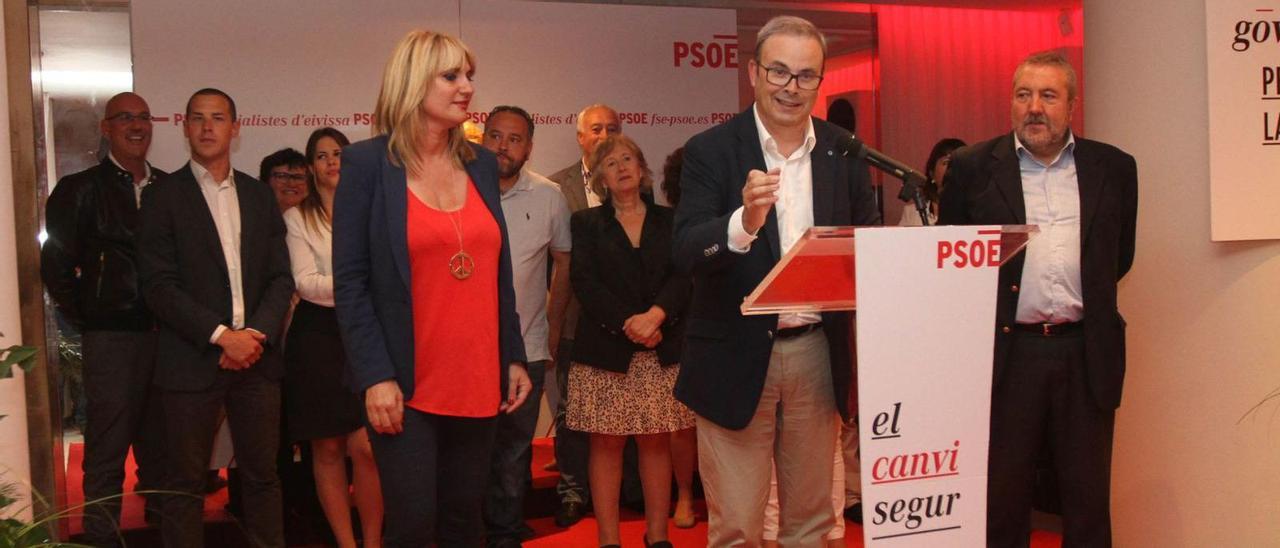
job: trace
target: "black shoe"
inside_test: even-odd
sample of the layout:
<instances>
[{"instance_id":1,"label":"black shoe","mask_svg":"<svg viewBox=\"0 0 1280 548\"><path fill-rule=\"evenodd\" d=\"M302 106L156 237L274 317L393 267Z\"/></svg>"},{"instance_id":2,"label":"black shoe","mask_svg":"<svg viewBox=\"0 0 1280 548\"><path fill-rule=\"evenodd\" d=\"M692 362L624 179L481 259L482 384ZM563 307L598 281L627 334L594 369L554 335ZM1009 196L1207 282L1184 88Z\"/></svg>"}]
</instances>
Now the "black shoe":
<instances>
[{"instance_id":1,"label":"black shoe","mask_svg":"<svg viewBox=\"0 0 1280 548\"><path fill-rule=\"evenodd\" d=\"M642 537L645 548L674 548L671 542L667 540L658 541L651 544L647 539L647 534Z\"/></svg>"},{"instance_id":2,"label":"black shoe","mask_svg":"<svg viewBox=\"0 0 1280 548\"><path fill-rule=\"evenodd\" d=\"M562 528L570 527L580 521L586 515L586 509L583 503L575 501L567 501L561 503L555 514L554 521L555 525Z\"/></svg>"},{"instance_id":3,"label":"black shoe","mask_svg":"<svg viewBox=\"0 0 1280 548\"><path fill-rule=\"evenodd\" d=\"M862 502L858 502L844 510L844 517L849 520L859 525L863 524Z\"/></svg>"}]
</instances>

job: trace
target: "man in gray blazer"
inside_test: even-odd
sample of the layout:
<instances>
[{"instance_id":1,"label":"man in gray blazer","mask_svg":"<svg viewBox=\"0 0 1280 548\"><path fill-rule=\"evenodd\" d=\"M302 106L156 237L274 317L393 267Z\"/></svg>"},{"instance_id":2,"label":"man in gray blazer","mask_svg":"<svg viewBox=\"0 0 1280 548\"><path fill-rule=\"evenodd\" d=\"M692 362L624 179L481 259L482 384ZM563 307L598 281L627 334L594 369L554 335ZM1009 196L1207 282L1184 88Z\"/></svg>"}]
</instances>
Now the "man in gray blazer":
<instances>
[{"instance_id":1,"label":"man in gray blazer","mask_svg":"<svg viewBox=\"0 0 1280 548\"><path fill-rule=\"evenodd\" d=\"M573 338L579 312L579 303L574 297L565 313L558 350L555 354L556 383L560 402L549 402L556 411L556 434L555 453L560 476L556 490L562 502L554 520L558 526L567 527L579 521L588 509L589 495L587 481L588 438L584 433L572 431L564 425L564 411L567 400L568 366L572 356ZM590 191L585 183L589 178L588 163L597 145L609 136L621 133L621 125L616 110L604 104L594 104L582 109L577 118L577 140L582 152L581 159L548 177L560 186L572 212L600 205L601 198Z\"/></svg>"},{"instance_id":2,"label":"man in gray blazer","mask_svg":"<svg viewBox=\"0 0 1280 548\"><path fill-rule=\"evenodd\" d=\"M609 136L622 133L618 112L606 104L594 104L584 108L578 115L576 137L582 153L581 159L548 177L553 181L559 184L573 212L600 205L602 197L597 196L584 184L589 177L588 163L597 145Z\"/></svg>"}]
</instances>

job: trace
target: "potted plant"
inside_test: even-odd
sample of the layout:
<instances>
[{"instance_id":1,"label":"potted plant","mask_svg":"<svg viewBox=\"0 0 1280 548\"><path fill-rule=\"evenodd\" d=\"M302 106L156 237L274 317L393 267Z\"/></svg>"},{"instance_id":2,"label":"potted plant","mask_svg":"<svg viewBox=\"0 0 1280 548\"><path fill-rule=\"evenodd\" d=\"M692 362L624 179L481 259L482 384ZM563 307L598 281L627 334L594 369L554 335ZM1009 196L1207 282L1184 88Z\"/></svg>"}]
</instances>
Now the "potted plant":
<instances>
[{"instance_id":1,"label":"potted plant","mask_svg":"<svg viewBox=\"0 0 1280 548\"><path fill-rule=\"evenodd\" d=\"M42 519L32 523L26 523L15 517L0 518L0 548L46 546L50 545L52 538L47 528L48 519ZM0 351L0 380L13 378L12 367L17 366L28 372L34 366L37 348L28 346L13 345ZM0 484L0 513L14 515L18 512L10 512L10 507L20 501L19 485L12 483ZM0 420L4 419L5 415L0 415Z\"/></svg>"}]
</instances>

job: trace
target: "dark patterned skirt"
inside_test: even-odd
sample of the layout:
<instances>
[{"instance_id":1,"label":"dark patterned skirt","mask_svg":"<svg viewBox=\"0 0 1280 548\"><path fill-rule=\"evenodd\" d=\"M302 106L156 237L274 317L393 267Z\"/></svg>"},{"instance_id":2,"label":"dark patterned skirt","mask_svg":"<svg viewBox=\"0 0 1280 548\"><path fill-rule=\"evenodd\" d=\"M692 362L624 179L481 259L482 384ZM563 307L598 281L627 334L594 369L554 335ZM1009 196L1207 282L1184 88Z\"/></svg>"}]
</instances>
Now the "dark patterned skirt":
<instances>
[{"instance_id":1,"label":"dark patterned skirt","mask_svg":"<svg viewBox=\"0 0 1280 548\"><path fill-rule=\"evenodd\" d=\"M285 346L286 373L283 384L286 430L290 442L295 442L346 435L362 427L365 412L361 397L351 392L345 380L348 376L346 355L342 343L334 309L300 300L294 311Z\"/></svg>"},{"instance_id":2,"label":"dark patterned skirt","mask_svg":"<svg viewBox=\"0 0 1280 548\"><path fill-rule=\"evenodd\" d=\"M672 395L679 369L678 365L663 367L659 361L655 351L634 353L627 374L613 372L578 363L572 363L569 372L566 425L576 431L615 435L656 434L682 430L695 426L694 414Z\"/></svg>"}]
</instances>

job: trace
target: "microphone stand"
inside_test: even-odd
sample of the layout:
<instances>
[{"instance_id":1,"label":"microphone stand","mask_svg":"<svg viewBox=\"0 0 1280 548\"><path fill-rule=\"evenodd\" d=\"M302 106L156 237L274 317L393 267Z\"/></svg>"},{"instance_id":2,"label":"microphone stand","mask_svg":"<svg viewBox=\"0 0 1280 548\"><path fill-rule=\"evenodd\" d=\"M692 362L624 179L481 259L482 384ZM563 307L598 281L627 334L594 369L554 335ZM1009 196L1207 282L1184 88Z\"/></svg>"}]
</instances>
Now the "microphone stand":
<instances>
[{"instance_id":1,"label":"microphone stand","mask_svg":"<svg viewBox=\"0 0 1280 548\"><path fill-rule=\"evenodd\" d=\"M904 183L898 197L902 202L913 202L921 220L922 226L929 226L928 207L925 200L922 189L926 182L923 176L916 172L912 171L903 174L901 178Z\"/></svg>"}]
</instances>

